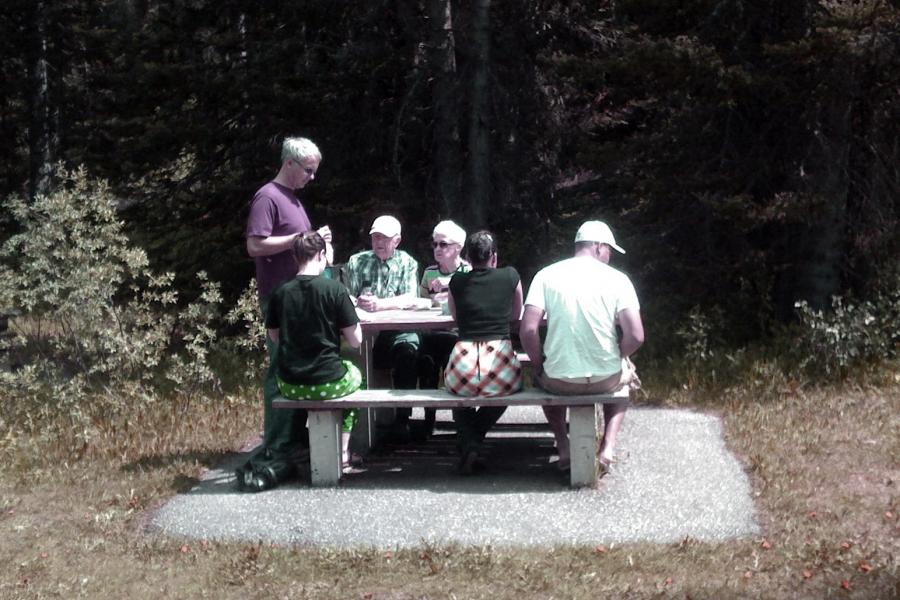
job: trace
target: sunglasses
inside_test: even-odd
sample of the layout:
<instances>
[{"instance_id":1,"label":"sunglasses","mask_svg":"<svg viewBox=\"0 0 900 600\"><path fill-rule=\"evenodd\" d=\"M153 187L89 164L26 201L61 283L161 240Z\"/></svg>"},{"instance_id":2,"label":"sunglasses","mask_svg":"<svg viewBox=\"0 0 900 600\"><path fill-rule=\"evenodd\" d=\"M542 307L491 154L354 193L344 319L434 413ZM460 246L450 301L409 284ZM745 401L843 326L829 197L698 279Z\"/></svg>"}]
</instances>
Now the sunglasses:
<instances>
[{"instance_id":1,"label":"sunglasses","mask_svg":"<svg viewBox=\"0 0 900 600\"><path fill-rule=\"evenodd\" d=\"M433 241L432 244L432 248L441 248L443 249L456 244L455 243L444 241Z\"/></svg>"},{"instance_id":2,"label":"sunglasses","mask_svg":"<svg viewBox=\"0 0 900 600\"><path fill-rule=\"evenodd\" d=\"M310 168L303 165L298 161L295 160L294 162L303 169L308 176L312 176L316 173L315 169Z\"/></svg>"}]
</instances>

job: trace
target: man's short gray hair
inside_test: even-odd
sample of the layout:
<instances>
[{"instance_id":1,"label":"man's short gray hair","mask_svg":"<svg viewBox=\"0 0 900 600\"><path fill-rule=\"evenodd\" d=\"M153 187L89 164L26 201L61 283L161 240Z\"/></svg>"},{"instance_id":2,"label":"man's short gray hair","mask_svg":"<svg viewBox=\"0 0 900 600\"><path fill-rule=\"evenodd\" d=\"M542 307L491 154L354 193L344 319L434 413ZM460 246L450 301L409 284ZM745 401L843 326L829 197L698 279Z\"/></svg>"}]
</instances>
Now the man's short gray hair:
<instances>
[{"instance_id":1,"label":"man's short gray hair","mask_svg":"<svg viewBox=\"0 0 900 600\"><path fill-rule=\"evenodd\" d=\"M321 153L317 146L309 139L300 137L288 137L283 141L281 157L282 162L290 160L302 161L309 158L313 158L318 161L321 161Z\"/></svg>"}]
</instances>

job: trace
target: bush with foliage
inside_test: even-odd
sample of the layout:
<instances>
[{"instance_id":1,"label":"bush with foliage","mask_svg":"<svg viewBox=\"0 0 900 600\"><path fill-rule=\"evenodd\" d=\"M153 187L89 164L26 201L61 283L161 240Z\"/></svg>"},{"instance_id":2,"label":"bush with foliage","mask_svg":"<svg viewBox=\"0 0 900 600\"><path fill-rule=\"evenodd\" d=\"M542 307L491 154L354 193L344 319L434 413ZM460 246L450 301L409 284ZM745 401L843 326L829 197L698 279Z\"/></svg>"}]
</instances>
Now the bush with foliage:
<instances>
[{"instance_id":1,"label":"bush with foliage","mask_svg":"<svg viewBox=\"0 0 900 600\"><path fill-rule=\"evenodd\" d=\"M800 320L800 333L793 347L800 367L809 374L815 376L838 377L846 375L849 370L865 363L880 363L886 359L896 358L900 352L900 279L898 279L891 290L879 292L873 299L855 302L841 297L833 297L831 311L814 310L805 301L798 302L796 306Z\"/></svg>"},{"instance_id":2,"label":"bush with foliage","mask_svg":"<svg viewBox=\"0 0 900 600\"><path fill-rule=\"evenodd\" d=\"M0 248L0 307L15 309L22 314L10 323L16 337L5 341L14 369L0 372L0 383L6 392L0 419L26 428L40 420L40 413L68 414L73 425L90 429L92 412L122 410L139 400L154 402L163 397L177 398L180 404L219 393L221 384L210 363L210 353L225 345L218 338L224 322L245 323L246 339L229 343L229 349L260 349L260 327L258 312L250 309L246 297L225 316L219 285L198 272L202 292L197 299L180 307L172 273L156 274L149 267L146 252L131 245L117 216L116 201L105 182L90 179L84 168L71 171L58 167L54 191L31 202L14 195L2 204L13 218L17 231ZM258 366L259 357L247 356L252 366Z\"/></svg>"}]
</instances>

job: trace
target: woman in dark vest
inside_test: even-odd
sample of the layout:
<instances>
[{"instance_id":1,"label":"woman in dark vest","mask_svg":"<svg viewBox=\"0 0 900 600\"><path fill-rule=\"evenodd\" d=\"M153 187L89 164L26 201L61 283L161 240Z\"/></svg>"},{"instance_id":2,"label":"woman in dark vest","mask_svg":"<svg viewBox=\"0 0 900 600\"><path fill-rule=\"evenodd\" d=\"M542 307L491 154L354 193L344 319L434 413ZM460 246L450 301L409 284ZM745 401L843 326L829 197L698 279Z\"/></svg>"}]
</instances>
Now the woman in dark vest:
<instances>
[{"instance_id":1,"label":"woman in dark vest","mask_svg":"<svg viewBox=\"0 0 900 600\"><path fill-rule=\"evenodd\" d=\"M472 266L471 272L454 274L450 281L448 303L459 329L459 340L452 349L445 373L445 388L451 393L463 396L503 396L512 394L522 389L522 369L510 339L509 321L520 316L523 298L520 276L513 267L497 268L497 245L494 237L490 232L482 230L470 235L466 244L467 257ZM468 475L481 465L479 458L480 446L486 434L505 411L505 407L480 407L453 410L453 416L457 424L459 445L461 453L460 471Z\"/></svg>"}]
</instances>

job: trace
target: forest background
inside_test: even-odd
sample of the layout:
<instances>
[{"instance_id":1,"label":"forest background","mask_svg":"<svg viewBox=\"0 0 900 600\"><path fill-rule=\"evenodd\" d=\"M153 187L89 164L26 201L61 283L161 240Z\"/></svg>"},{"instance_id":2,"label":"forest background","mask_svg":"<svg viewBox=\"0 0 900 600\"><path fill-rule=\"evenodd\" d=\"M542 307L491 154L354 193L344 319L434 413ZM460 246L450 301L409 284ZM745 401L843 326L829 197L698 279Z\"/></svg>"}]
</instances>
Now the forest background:
<instances>
[{"instance_id":1,"label":"forest background","mask_svg":"<svg viewBox=\"0 0 900 600\"><path fill-rule=\"evenodd\" d=\"M615 260L636 282L649 334L645 356L678 354L690 343L736 348L770 338L783 325L843 297L855 307L874 301L861 323L897 304L900 203L900 9L887 1L624 0L600 2L449 0L242 2L227 0L8 0L0 10L0 66L3 106L0 116L0 195L30 202L66 185L57 165L85 168L86 177L104 179L130 243L146 251L153 272L171 272L182 304L201 293L198 271L220 284L226 305L234 302L254 274L243 245L243 228L252 192L277 172L280 142L285 134L310 136L325 154L317 178L301 195L314 224L332 226L339 262L368 245L367 227L378 213L395 213L405 225L403 246L424 265L430 264L429 233L438 219L453 218L470 231L486 226L500 234L501 263L516 265L527 284L538 268L570 253L572 236L581 220L606 220L629 253ZM0 223L7 239L26 227L6 209ZM7 250L6 264L15 269L17 250ZM879 347L896 352L896 337Z\"/></svg>"}]
</instances>

